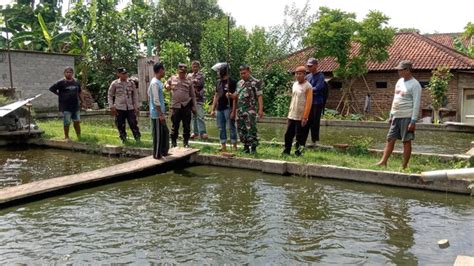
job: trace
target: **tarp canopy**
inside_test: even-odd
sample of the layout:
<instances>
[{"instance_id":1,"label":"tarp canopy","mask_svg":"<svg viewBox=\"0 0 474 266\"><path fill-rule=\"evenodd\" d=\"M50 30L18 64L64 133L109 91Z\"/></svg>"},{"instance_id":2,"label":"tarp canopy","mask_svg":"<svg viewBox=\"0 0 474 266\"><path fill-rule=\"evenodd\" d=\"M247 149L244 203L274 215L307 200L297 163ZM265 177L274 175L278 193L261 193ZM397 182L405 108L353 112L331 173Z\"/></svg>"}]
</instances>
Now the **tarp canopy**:
<instances>
[{"instance_id":1,"label":"tarp canopy","mask_svg":"<svg viewBox=\"0 0 474 266\"><path fill-rule=\"evenodd\" d=\"M11 112L19 108L42 95L40 94L39 94L35 96L27 99L18 101L4 106L0 107L0 117L4 117L5 116Z\"/></svg>"}]
</instances>

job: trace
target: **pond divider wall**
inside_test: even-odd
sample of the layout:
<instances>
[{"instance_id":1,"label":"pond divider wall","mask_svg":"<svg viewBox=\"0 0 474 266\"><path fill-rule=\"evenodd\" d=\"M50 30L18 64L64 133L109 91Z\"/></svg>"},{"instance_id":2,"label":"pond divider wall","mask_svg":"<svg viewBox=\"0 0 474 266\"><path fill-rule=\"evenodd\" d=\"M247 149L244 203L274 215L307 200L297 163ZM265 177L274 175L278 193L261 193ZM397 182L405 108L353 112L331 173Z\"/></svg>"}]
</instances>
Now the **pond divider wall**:
<instances>
[{"instance_id":1,"label":"pond divider wall","mask_svg":"<svg viewBox=\"0 0 474 266\"><path fill-rule=\"evenodd\" d=\"M435 180L431 182L424 182L420 174L410 174L394 172L351 168L310 163L286 162L288 161L230 157L214 155L199 154L197 149L189 149L179 148L170 150L171 155L162 160L156 160L149 156L151 149L105 145L97 145L77 142L48 140L34 140L34 144L53 148L66 149L77 151L99 153L110 155L124 155L136 157L145 157L124 163L88 172L38 181L13 187L8 187L0 190L0 208L16 205L35 200L114 182L135 178L143 177L174 169L176 167L181 168L187 163L237 168L261 171L265 173L283 175L293 175L307 177L316 177L368 183L393 186L472 195L474 191L472 181L460 179Z\"/></svg>"},{"instance_id":2,"label":"pond divider wall","mask_svg":"<svg viewBox=\"0 0 474 266\"><path fill-rule=\"evenodd\" d=\"M466 180L438 180L431 182L424 182L420 174L409 174L393 172L362 169L357 169L328 165L306 164L276 160L264 160L245 158L227 157L212 155L195 154L191 157L190 162L198 164L258 170L267 173L284 175L286 174L311 177L317 177L362 182L376 184L429 190L465 194L471 194L471 189L469 188L470 182Z\"/></svg>"}]
</instances>

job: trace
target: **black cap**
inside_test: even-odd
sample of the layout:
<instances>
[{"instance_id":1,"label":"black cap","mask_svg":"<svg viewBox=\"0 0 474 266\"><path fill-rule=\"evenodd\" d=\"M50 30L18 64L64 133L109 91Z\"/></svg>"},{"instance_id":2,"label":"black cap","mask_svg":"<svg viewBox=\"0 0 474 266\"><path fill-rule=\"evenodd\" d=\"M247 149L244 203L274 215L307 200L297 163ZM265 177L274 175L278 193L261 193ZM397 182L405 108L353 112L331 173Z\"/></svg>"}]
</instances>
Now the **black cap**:
<instances>
[{"instance_id":1,"label":"black cap","mask_svg":"<svg viewBox=\"0 0 474 266\"><path fill-rule=\"evenodd\" d=\"M120 67L118 68L117 69L117 73L128 73L125 67Z\"/></svg>"}]
</instances>

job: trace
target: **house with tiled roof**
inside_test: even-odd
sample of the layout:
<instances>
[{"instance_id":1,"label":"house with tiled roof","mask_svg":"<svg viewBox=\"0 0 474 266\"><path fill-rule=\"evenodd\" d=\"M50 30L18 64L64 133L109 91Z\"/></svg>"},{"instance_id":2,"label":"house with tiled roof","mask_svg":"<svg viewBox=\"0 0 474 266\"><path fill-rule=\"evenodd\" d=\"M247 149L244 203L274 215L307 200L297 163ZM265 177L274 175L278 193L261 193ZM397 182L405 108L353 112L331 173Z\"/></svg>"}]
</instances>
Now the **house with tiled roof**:
<instances>
[{"instance_id":1,"label":"house with tiled roof","mask_svg":"<svg viewBox=\"0 0 474 266\"><path fill-rule=\"evenodd\" d=\"M390 110L393 97L395 84L399 78L398 73L395 67L402 60L411 60L413 64L413 73L415 77L423 86L422 103L420 117L431 116L431 96L426 87L431 77L431 72L439 66L445 66L449 67L453 76L450 82L446 100L442 112L445 121L449 120L470 123L474 123L474 59L436 41L432 38L415 33L397 33L392 44L388 49L389 57L385 62L367 62L369 72L361 78L356 79L352 86L354 94L351 104L358 106L363 111L366 98L370 94L371 102L371 111L373 115L387 114ZM323 72L329 82L330 90L327 108L336 109L342 96L342 81L334 78L332 72L339 66L334 58L327 57L319 60L319 70ZM315 47L309 47L291 54L284 58L273 63L281 64L286 69L291 72L299 65L304 65L307 59L315 54ZM353 53L357 52L357 47L353 46Z\"/></svg>"}]
</instances>

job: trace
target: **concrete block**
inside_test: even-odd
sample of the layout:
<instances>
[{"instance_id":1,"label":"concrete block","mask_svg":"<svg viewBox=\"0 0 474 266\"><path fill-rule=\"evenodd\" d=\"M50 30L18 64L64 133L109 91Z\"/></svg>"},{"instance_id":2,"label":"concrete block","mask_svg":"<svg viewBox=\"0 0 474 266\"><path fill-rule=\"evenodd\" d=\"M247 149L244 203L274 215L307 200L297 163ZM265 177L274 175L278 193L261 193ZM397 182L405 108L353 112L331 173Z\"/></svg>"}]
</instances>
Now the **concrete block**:
<instances>
[{"instance_id":1,"label":"concrete block","mask_svg":"<svg viewBox=\"0 0 474 266\"><path fill-rule=\"evenodd\" d=\"M474 257L458 255L454 263L454 266L470 266L474 265Z\"/></svg>"},{"instance_id":2,"label":"concrete block","mask_svg":"<svg viewBox=\"0 0 474 266\"><path fill-rule=\"evenodd\" d=\"M263 160L262 162L262 166L261 170L265 173L278 174L282 175L287 174L287 163L286 161L276 160Z\"/></svg>"},{"instance_id":3,"label":"concrete block","mask_svg":"<svg viewBox=\"0 0 474 266\"><path fill-rule=\"evenodd\" d=\"M111 145L109 145L108 144L101 147L101 153L111 155L117 155L122 153L123 147L119 146Z\"/></svg>"}]
</instances>

